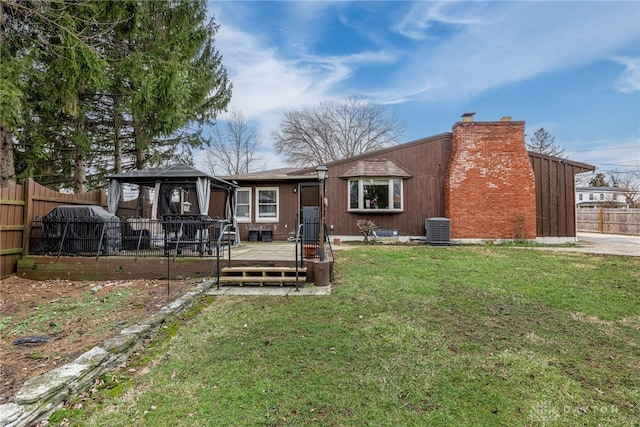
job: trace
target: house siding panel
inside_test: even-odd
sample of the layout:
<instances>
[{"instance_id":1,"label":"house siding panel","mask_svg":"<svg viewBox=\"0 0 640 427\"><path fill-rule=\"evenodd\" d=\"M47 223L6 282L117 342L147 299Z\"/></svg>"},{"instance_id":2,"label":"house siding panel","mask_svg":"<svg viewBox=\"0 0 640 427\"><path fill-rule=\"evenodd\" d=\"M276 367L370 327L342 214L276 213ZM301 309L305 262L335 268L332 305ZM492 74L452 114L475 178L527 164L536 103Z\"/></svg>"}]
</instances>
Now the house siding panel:
<instances>
[{"instance_id":1,"label":"house siding panel","mask_svg":"<svg viewBox=\"0 0 640 427\"><path fill-rule=\"evenodd\" d=\"M424 220L429 217L444 215L444 175L449 158L451 147L451 134L442 134L431 138L427 138L367 155L331 164L326 184L328 204L326 212L326 220L331 234L340 235L360 235L355 222L359 219L368 219L374 222L379 229L398 229L402 236L424 236ZM403 181L403 211L396 213L380 213L348 212L347 206L348 196L348 180L338 178L357 161L368 159L383 159L392 160L413 176Z\"/></svg>"},{"instance_id":2,"label":"house siding panel","mask_svg":"<svg viewBox=\"0 0 640 427\"><path fill-rule=\"evenodd\" d=\"M240 183L243 188L251 188L251 221L238 224L241 240L247 241L249 236L249 231L271 231L273 240L286 240L289 236L291 232L295 233L298 225L298 215L297 182L290 182L284 183L276 181L244 182ZM257 213L256 198L257 190L263 188L273 188L278 187L278 222L270 222L257 219ZM217 214L216 216L224 217L223 215Z\"/></svg>"}]
</instances>

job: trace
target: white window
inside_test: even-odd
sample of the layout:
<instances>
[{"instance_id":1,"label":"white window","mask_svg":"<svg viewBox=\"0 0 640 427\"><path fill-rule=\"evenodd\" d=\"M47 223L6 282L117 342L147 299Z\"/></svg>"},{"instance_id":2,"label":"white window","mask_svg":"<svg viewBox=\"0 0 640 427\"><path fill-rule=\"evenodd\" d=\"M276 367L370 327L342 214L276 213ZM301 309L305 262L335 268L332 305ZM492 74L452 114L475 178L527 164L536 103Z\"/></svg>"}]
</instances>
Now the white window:
<instances>
[{"instance_id":1,"label":"white window","mask_svg":"<svg viewBox=\"0 0 640 427\"><path fill-rule=\"evenodd\" d=\"M353 211L358 210L368 210L401 211L403 208L403 183L402 179L386 178L364 178L349 180L349 210Z\"/></svg>"},{"instance_id":2,"label":"white window","mask_svg":"<svg viewBox=\"0 0 640 427\"><path fill-rule=\"evenodd\" d=\"M583 194L581 193L579 193L579 201L583 201Z\"/></svg>"},{"instance_id":3,"label":"white window","mask_svg":"<svg viewBox=\"0 0 640 427\"><path fill-rule=\"evenodd\" d=\"M278 206L279 202L279 190L276 186L272 188L256 188L256 205L257 207L256 222L277 222L279 219L279 210Z\"/></svg>"},{"instance_id":4,"label":"white window","mask_svg":"<svg viewBox=\"0 0 640 427\"><path fill-rule=\"evenodd\" d=\"M237 199L236 204L237 208L236 217L238 222L242 223L251 222L251 188L238 188L237 191Z\"/></svg>"}]
</instances>

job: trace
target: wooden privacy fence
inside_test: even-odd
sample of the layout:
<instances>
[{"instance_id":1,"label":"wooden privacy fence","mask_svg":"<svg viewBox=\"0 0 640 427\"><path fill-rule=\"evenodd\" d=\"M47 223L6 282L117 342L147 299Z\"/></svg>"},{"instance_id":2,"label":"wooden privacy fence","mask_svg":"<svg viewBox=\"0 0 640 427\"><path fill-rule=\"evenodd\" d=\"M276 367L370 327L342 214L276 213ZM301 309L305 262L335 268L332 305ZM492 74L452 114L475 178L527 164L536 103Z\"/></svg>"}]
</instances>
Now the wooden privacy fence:
<instances>
[{"instance_id":1,"label":"wooden privacy fence","mask_svg":"<svg viewBox=\"0 0 640 427\"><path fill-rule=\"evenodd\" d=\"M640 209L592 208L577 209L577 221L578 231L611 234L636 235L640 235Z\"/></svg>"},{"instance_id":2,"label":"wooden privacy fence","mask_svg":"<svg viewBox=\"0 0 640 427\"><path fill-rule=\"evenodd\" d=\"M5 277L15 273L17 263L27 251L29 228L33 219L44 216L56 207L62 205L95 205L106 207L107 203L106 193L102 190L97 190L81 194L64 194L40 185L31 179L27 179L22 184L0 188L0 277Z\"/></svg>"}]
</instances>

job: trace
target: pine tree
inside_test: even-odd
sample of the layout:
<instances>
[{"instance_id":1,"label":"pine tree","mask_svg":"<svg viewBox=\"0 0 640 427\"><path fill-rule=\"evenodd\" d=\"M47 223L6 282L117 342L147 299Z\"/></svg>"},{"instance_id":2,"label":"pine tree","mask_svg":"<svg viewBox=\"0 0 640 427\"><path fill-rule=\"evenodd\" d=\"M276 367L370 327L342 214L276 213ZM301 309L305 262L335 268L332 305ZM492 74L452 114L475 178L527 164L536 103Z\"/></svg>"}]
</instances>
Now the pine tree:
<instances>
[{"instance_id":1,"label":"pine tree","mask_svg":"<svg viewBox=\"0 0 640 427\"><path fill-rule=\"evenodd\" d=\"M601 173L598 173L591 179L589 185L592 187L607 187L610 185L609 184L606 180L605 175Z\"/></svg>"},{"instance_id":2,"label":"pine tree","mask_svg":"<svg viewBox=\"0 0 640 427\"><path fill-rule=\"evenodd\" d=\"M556 157L563 157L565 151L555 143L555 137L551 135L548 131L543 128L540 128L535 131L534 135L529 137L529 143L526 144L529 151Z\"/></svg>"},{"instance_id":3,"label":"pine tree","mask_svg":"<svg viewBox=\"0 0 640 427\"><path fill-rule=\"evenodd\" d=\"M47 186L73 188L78 192L105 185L104 174L161 163L169 159L190 160L192 147L201 147L208 142L201 137L201 125L213 123L219 112L225 109L231 97L231 85L214 44L217 27L213 19L207 18L205 0L152 1L81 1L51 0L47 2L11 2L0 0L2 19L0 51L3 69L0 77L1 173L2 183L11 182L18 172L18 179L33 177Z\"/></svg>"}]
</instances>

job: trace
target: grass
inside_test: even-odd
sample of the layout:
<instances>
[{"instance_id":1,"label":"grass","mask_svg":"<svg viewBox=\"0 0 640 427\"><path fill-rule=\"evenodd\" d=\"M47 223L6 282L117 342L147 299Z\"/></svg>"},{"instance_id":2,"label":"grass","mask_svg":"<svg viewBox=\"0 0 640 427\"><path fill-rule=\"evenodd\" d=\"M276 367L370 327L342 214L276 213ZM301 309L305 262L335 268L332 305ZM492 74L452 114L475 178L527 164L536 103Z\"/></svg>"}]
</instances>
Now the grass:
<instances>
[{"instance_id":1,"label":"grass","mask_svg":"<svg viewBox=\"0 0 640 427\"><path fill-rule=\"evenodd\" d=\"M496 247L365 247L338 253L331 297L218 297L142 356L147 362L136 375L124 373L117 393L108 394L108 389L79 411L65 411L71 425L210 426L366 426L434 425L441 426L558 426L637 425L640 418L640 258L593 256Z\"/></svg>"}]
</instances>

